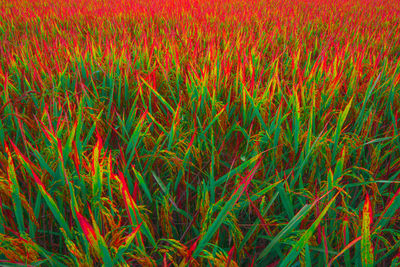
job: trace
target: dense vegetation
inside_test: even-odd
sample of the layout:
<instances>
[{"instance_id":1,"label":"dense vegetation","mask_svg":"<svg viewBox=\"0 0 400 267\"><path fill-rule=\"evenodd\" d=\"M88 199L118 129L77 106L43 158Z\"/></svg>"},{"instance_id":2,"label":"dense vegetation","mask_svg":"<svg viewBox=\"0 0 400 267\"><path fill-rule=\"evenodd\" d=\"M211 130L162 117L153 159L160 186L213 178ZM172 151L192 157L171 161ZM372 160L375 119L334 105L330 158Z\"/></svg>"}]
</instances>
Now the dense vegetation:
<instances>
[{"instance_id":1,"label":"dense vegetation","mask_svg":"<svg viewBox=\"0 0 400 267\"><path fill-rule=\"evenodd\" d=\"M1 0L0 8L0 266L13 263L49 266L137 265L150 266L289 266L350 266L397 265L400 261L400 113L400 0L316 0L264 0L260 1L216 0Z\"/></svg>"}]
</instances>

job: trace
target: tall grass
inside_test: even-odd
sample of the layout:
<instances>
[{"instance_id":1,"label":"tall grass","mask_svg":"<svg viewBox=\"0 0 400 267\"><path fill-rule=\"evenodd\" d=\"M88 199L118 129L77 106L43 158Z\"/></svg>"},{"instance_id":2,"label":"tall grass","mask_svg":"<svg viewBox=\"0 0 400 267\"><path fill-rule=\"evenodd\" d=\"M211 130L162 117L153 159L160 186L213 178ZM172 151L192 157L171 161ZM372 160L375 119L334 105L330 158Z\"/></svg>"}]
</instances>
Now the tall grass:
<instances>
[{"instance_id":1,"label":"tall grass","mask_svg":"<svg viewBox=\"0 0 400 267\"><path fill-rule=\"evenodd\" d=\"M50 266L114 266L118 265L167 266L326 266L395 266L400 263L400 140L399 136L400 80L400 2L395 0L303 1L233 1L158 0L154 1L124 0L7 0L0 3L0 265L24 264Z\"/></svg>"}]
</instances>

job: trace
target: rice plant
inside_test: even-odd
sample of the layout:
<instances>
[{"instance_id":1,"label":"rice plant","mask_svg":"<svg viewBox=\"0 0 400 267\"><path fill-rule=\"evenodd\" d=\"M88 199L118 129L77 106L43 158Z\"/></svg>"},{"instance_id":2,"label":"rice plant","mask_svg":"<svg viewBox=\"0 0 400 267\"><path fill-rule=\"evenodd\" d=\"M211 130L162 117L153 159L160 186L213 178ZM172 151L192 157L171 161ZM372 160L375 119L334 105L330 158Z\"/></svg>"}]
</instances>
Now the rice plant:
<instances>
[{"instance_id":1,"label":"rice plant","mask_svg":"<svg viewBox=\"0 0 400 267\"><path fill-rule=\"evenodd\" d=\"M399 266L400 260L400 1L394 0L298 0L204 0L0 0L0 266L57 266Z\"/></svg>"}]
</instances>

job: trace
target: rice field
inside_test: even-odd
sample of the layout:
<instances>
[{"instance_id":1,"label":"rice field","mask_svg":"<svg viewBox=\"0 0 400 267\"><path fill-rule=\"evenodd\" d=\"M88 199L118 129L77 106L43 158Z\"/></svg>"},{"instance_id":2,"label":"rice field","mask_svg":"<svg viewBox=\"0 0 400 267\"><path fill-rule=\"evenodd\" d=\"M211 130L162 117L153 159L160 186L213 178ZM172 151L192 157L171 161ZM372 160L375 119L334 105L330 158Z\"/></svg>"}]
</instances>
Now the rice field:
<instances>
[{"instance_id":1,"label":"rice field","mask_svg":"<svg viewBox=\"0 0 400 267\"><path fill-rule=\"evenodd\" d=\"M244 0L0 0L0 266L360 266L400 266L400 0L262 0L258 1Z\"/></svg>"}]
</instances>

